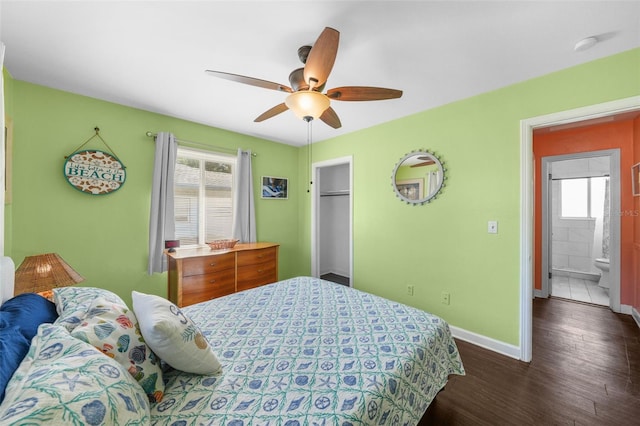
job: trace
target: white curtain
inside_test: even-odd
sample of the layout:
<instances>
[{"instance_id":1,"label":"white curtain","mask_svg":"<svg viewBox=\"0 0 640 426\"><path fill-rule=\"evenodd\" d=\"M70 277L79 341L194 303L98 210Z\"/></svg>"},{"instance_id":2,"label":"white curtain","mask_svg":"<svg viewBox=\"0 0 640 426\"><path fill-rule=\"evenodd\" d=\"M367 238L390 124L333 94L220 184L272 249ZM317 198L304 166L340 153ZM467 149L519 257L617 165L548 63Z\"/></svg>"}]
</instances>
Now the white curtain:
<instances>
[{"instance_id":1,"label":"white curtain","mask_svg":"<svg viewBox=\"0 0 640 426\"><path fill-rule=\"evenodd\" d=\"M428 172L428 186L425 194L433 194L436 190L437 188L440 183L440 175L439 173L435 171L430 171L432 172Z\"/></svg>"},{"instance_id":2,"label":"white curtain","mask_svg":"<svg viewBox=\"0 0 640 426\"><path fill-rule=\"evenodd\" d=\"M234 194L234 214L232 232L233 239L237 239L242 243L257 242L256 232L255 211L253 190L251 161L252 155L250 150L246 151L238 149L237 163L236 168L236 188Z\"/></svg>"},{"instance_id":3,"label":"white curtain","mask_svg":"<svg viewBox=\"0 0 640 426\"><path fill-rule=\"evenodd\" d=\"M149 276L155 272L163 272L167 270L167 261L164 252L164 241L175 239L174 202L174 175L177 152L177 143L174 134L161 132L157 134L155 141L156 145L153 178L151 200L149 234L149 249L148 270Z\"/></svg>"}]
</instances>

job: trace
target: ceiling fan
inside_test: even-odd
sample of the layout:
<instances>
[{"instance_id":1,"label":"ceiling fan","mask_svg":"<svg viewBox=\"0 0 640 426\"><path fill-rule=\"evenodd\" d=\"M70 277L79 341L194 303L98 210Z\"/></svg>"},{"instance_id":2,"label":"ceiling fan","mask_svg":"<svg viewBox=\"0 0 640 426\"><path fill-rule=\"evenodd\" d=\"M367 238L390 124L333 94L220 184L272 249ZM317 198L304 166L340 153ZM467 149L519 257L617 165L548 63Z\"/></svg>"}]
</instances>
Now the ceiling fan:
<instances>
[{"instance_id":1,"label":"ceiling fan","mask_svg":"<svg viewBox=\"0 0 640 426\"><path fill-rule=\"evenodd\" d=\"M429 157L423 156L417 158L418 161L422 162L410 165L411 168L418 167L428 166L429 165L436 164L434 160Z\"/></svg>"},{"instance_id":2,"label":"ceiling fan","mask_svg":"<svg viewBox=\"0 0 640 426\"><path fill-rule=\"evenodd\" d=\"M298 116L306 121L318 118L328 125L336 129L341 127L340 119L330 104L330 100L343 101L367 101L393 99L401 97L403 92L399 90L384 88L361 86L347 86L330 89L323 93L324 88L335 61L339 42L339 32L327 26L322 32L313 46L303 46L298 49L298 57L305 66L292 71L289 76L290 86L246 76L211 70L205 70L207 74L225 79L258 87L290 93L285 102L272 107L256 118L254 122L261 122L290 109Z\"/></svg>"}]
</instances>

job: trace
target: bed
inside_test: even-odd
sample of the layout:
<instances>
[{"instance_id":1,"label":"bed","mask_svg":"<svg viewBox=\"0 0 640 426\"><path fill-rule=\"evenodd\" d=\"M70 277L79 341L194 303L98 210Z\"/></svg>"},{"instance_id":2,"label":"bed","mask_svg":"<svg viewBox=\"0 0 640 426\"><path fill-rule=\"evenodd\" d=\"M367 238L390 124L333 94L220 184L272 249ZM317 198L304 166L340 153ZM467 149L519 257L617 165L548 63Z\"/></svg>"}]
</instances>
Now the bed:
<instances>
[{"instance_id":1,"label":"bed","mask_svg":"<svg viewBox=\"0 0 640 426\"><path fill-rule=\"evenodd\" d=\"M160 297L135 293L132 310L120 305L121 299L103 290L71 286L58 294L55 302L58 318L39 326L26 355L9 381L0 409L0 424L44 423L59 420L72 424L228 425L417 425L433 399L446 383L449 375L465 372L447 323L437 316L357 290L311 277L298 277L180 309ZM110 314L119 325L138 320L140 324L130 327L131 342L142 335L152 350L138 367L131 358L118 366L117 357L126 352L120 344L97 344L87 337L91 315L103 316L94 322L93 329L109 323ZM172 335L151 335L165 311L176 318L182 329L174 330ZM194 357L182 349L204 345L207 352ZM175 338L183 339L184 344L176 344ZM53 356L52 347L60 348Z\"/></svg>"}]
</instances>

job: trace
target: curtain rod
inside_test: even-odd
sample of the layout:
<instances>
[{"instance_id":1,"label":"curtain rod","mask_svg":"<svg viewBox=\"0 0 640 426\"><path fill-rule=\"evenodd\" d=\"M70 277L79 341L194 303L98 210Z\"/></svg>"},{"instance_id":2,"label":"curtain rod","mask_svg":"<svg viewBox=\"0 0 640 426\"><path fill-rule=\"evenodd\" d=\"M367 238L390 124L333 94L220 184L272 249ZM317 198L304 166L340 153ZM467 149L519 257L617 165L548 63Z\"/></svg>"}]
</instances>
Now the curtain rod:
<instances>
[{"instance_id":1,"label":"curtain rod","mask_svg":"<svg viewBox=\"0 0 640 426\"><path fill-rule=\"evenodd\" d=\"M230 148L214 146L212 145L199 142L184 140L176 138L175 140L179 143L199 146L220 151L223 151L228 153L232 153L236 154L237 150ZM144 134L148 137L152 137L155 138L158 134L148 131ZM252 157L256 157L258 153L252 152Z\"/></svg>"}]
</instances>

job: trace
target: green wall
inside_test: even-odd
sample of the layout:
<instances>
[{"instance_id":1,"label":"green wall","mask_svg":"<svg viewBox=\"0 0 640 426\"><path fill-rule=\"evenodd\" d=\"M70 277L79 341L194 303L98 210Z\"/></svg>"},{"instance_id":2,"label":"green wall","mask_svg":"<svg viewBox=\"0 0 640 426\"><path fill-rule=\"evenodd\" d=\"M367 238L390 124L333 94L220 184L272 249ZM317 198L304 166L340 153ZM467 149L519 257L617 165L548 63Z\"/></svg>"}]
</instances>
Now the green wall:
<instances>
[{"instance_id":1,"label":"green wall","mask_svg":"<svg viewBox=\"0 0 640 426\"><path fill-rule=\"evenodd\" d=\"M6 251L18 265L25 256L56 251L86 279L81 285L109 288L128 300L132 289L166 296L166 274L147 275L149 209L154 149L153 140L144 135L146 131L169 131L181 139L202 142L222 147L251 149L259 155L253 160L254 186L258 195L260 175L275 175L297 179L298 149L291 146L258 139L193 123L18 81L9 78L7 82L11 89L7 111L14 117L13 202L8 206L10 238ZM91 196L73 189L64 178L62 171L64 158L94 134L94 126L99 126L101 136L115 152L127 168L127 181L120 190L106 196ZM288 200L273 201L256 198L256 217L259 240L280 242L280 279L302 274L296 260L299 244L297 228L297 199L294 193ZM94 138L86 147L107 150L98 139Z\"/></svg>"},{"instance_id":2,"label":"green wall","mask_svg":"<svg viewBox=\"0 0 640 426\"><path fill-rule=\"evenodd\" d=\"M520 121L532 117L633 96L640 95L640 48L430 110L368 129L313 145L313 161L317 162L353 154L354 193L354 287L403 302L440 315L457 327L514 345L519 345L520 237ZM434 202L421 206L406 205L396 197L390 185L390 176L398 159L416 148L432 150L446 163L446 186ZM304 248L310 245L308 206L301 218L301 229L306 230ZM487 234L488 220L498 220L499 234ZM450 292L450 305L441 304L441 292ZM413 297L406 293L407 284L415 287Z\"/></svg>"},{"instance_id":3,"label":"green wall","mask_svg":"<svg viewBox=\"0 0 640 426\"><path fill-rule=\"evenodd\" d=\"M440 314L453 325L515 346L519 343L520 120L569 109L640 95L640 49L633 50L313 145L313 162L353 155L354 192L354 287ZM207 141L219 146L251 148L260 154L254 163L254 181L267 174L291 178L290 199L273 201L257 199L258 239L281 242L280 279L310 272L310 197L305 183L309 161L306 146L300 149L16 81L10 80L15 130L14 155L14 200L11 209L11 254L18 264L25 255L56 250L87 278L86 284L113 289L127 299L130 289L165 295L165 276L146 276L148 220L153 144L144 134L148 130L173 132L181 139ZM128 181L122 189L105 197L91 197L69 188L61 173L63 158L92 134L95 125L128 167ZM422 148L435 152L445 163L447 184L434 203L413 207L398 200L389 183L396 162L409 151ZM499 234L487 234L488 220L499 221ZM439 303L442 291L451 293L450 306ZM406 295L407 284L415 287L413 296ZM362 104L363 109L376 106Z\"/></svg>"}]
</instances>

